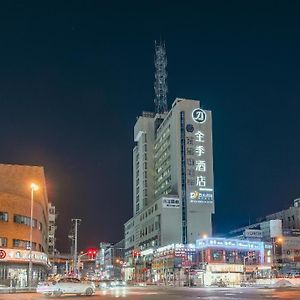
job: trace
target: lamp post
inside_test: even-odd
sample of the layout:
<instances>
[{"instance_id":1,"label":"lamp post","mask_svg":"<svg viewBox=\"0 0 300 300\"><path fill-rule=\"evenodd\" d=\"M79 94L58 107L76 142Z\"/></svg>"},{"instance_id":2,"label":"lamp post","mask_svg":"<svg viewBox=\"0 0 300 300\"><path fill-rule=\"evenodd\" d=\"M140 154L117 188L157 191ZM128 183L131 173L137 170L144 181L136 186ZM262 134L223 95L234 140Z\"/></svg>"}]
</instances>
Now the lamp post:
<instances>
[{"instance_id":1,"label":"lamp post","mask_svg":"<svg viewBox=\"0 0 300 300\"><path fill-rule=\"evenodd\" d=\"M244 263L243 265L244 267L244 282L246 282L246 259L250 258L249 257L248 254L246 257L245 255L243 259Z\"/></svg>"},{"instance_id":2,"label":"lamp post","mask_svg":"<svg viewBox=\"0 0 300 300\"><path fill-rule=\"evenodd\" d=\"M281 237L277 238L278 239L274 238L273 241L273 264L277 273L278 273L279 269L278 253L277 254L276 247L278 247L280 243L282 247L283 242L283 238ZM282 265L282 251L280 254L281 263Z\"/></svg>"},{"instance_id":3,"label":"lamp post","mask_svg":"<svg viewBox=\"0 0 300 300\"><path fill-rule=\"evenodd\" d=\"M205 256L204 245L205 247L204 243L201 251L201 255L202 269L202 284L204 287L204 276L205 278L204 274L205 268L204 269L205 263L205 261L204 254ZM202 238L205 239L209 238L208 237L207 234L203 234Z\"/></svg>"},{"instance_id":4,"label":"lamp post","mask_svg":"<svg viewBox=\"0 0 300 300\"><path fill-rule=\"evenodd\" d=\"M33 205L34 191L37 191L39 186L34 183L33 182L30 186L31 190L31 204L30 221L30 241L29 258L28 283L30 289L32 285L32 234L33 228L32 230L33 224Z\"/></svg>"}]
</instances>

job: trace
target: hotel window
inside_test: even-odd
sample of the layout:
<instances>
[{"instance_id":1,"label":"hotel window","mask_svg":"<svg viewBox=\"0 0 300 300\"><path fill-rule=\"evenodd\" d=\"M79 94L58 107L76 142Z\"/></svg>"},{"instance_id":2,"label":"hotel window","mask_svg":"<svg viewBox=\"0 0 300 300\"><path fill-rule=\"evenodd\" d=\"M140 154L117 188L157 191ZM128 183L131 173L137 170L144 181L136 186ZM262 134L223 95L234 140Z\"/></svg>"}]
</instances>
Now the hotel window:
<instances>
[{"instance_id":1,"label":"hotel window","mask_svg":"<svg viewBox=\"0 0 300 300\"><path fill-rule=\"evenodd\" d=\"M189 159L188 158L187 163L189 166L194 166L195 162L193 159Z\"/></svg>"},{"instance_id":2,"label":"hotel window","mask_svg":"<svg viewBox=\"0 0 300 300\"><path fill-rule=\"evenodd\" d=\"M7 222L8 220L8 213L6 212L0 212L0 221L4 221Z\"/></svg>"},{"instance_id":3,"label":"hotel window","mask_svg":"<svg viewBox=\"0 0 300 300\"><path fill-rule=\"evenodd\" d=\"M187 137L186 141L187 145L193 145L194 143L194 138L192 137Z\"/></svg>"},{"instance_id":4,"label":"hotel window","mask_svg":"<svg viewBox=\"0 0 300 300\"><path fill-rule=\"evenodd\" d=\"M187 155L194 155L194 148L192 148L188 147L187 150Z\"/></svg>"},{"instance_id":5,"label":"hotel window","mask_svg":"<svg viewBox=\"0 0 300 300\"><path fill-rule=\"evenodd\" d=\"M188 169L187 172L189 176L195 176L195 170L193 169Z\"/></svg>"},{"instance_id":6,"label":"hotel window","mask_svg":"<svg viewBox=\"0 0 300 300\"><path fill-rule=\"evenodd\" d=\"M3 237L0 237L0 247L7 247L7 238Z\"/></svg>"}]
</instances>

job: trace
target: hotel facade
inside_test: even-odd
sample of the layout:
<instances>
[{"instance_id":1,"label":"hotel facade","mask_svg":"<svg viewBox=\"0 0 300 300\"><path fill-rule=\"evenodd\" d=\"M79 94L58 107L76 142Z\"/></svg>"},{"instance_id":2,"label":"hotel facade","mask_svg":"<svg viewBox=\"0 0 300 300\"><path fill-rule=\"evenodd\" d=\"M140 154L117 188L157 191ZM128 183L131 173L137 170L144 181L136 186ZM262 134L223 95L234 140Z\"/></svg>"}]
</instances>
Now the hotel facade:
<instances>
[{"instance_id":1,"label":"hotel facade","mask_svg":"<svg viewBox=\"0 0 300 300\"><path fill-rule=\"evenodd\" d=\"M133 150L133 217L125 223L125 244L126 254L128 258L134 253L151 248L156 248L174 243L185 244L195 243L197 239L205 235L212 236L212 215L214 211L213 155L212 150L212 125L211 112L200 108L200 101L177 98L168 112L159 114L145 112L138 118L134 128L134 136L135 146Z\"/></svg>"}]
</instances>

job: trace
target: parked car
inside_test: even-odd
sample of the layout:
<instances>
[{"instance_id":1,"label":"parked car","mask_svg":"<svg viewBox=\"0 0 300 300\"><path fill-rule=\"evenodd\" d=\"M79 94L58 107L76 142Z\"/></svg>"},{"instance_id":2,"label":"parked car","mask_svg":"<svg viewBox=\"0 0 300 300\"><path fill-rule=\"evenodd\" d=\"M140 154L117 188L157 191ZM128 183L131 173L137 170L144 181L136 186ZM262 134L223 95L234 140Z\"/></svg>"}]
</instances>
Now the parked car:
<instances>
[{"instance_id":1,"label":"parked car","mask_svg":"<svg viewBox=\"0 0 300 300\"><path fill-rule=\"evenodd\" d=\"M56 281L54 281L40 282L37 287L37 293L41 293L48 296L52 295L59 296L63 294L73 294L82 295L82 294L90 296L94 294L95 292L95 287L94 283L91 283L83 282L76 278L61 278L60 280Z\"/></svg>"}]
</instances>

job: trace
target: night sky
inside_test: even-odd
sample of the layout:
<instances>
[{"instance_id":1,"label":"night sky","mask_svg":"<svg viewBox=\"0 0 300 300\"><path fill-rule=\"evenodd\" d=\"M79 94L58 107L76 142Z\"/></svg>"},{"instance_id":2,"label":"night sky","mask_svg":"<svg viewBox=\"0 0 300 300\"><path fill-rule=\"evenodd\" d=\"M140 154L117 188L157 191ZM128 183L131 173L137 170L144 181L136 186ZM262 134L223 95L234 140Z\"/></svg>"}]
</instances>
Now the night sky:
<instances>
[{"instance_id":1,"label":"night sky","mask_svg":"<svg viewBox=\"0 0 300 300\"><path fill-rule=\"evenodd\" d=\"M123 235L123 225L132 215L132 167L133 127L137 116L144 110L153 112L154 54L154 41L162 39L166 42L168 61L169 107L176 97L199 99L205 109L213 110L214 161L216 210L214 226L215 233L221 234L266 214L288 207L300 194L299 174L300 128L300 3L289 1L194 1L142 1L138 2L118 1L50 1L47 7L44 2L18 1L3 1L0 5L0 139L0 163L44 165L47 179L49 201L53 202L59 211L57 241L57 248L63 252L69 249L68 233L71 225L71 218L83 218L79 231L80 249L95 246L101 241L117 242Z\"/></svg>"}]
</instances>

